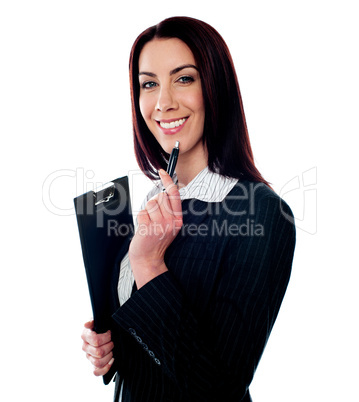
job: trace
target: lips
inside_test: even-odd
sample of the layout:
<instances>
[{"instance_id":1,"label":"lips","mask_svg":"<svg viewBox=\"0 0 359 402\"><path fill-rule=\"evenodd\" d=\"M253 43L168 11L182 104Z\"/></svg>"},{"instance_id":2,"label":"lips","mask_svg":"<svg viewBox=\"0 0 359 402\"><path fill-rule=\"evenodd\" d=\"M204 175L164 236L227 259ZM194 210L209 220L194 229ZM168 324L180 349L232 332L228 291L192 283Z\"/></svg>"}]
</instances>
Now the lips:
<instances>
[{"instance_id":1,"label":"lips","mask_svg":"<svg viewBox=\"0 0 359 402\"><path fill-rule=\"evenodd\" d=\"M187 118L183 118L181 119L169 122L161 121L159 123L161 127L166 129L178 127L182 125L183 125Z\"/></svg>"},{"instance_id":2,"label":"lips","mask_svg":"<svg viewBox=\"0 0 359 402\"><path fill-rule=\"evenodd\" d=\"M156 121L158 125L165 134L174 134L181 130L185 124L188 119L188 117L182 117L184 118L176 119L165 119L158 121L156 119Z\"/></svg>"}]
</instances>

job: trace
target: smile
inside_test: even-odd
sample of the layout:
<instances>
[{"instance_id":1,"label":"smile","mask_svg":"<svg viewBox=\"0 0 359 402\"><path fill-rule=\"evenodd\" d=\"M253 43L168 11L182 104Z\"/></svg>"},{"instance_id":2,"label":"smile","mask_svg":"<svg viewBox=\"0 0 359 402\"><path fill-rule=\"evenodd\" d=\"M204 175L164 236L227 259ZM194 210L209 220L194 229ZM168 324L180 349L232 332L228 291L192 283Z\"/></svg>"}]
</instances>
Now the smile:
<instances>
[{"instance_id":1,"label":"smile","mask_svg":"<svg viewBox=\"0 0 359 402\"><path fill-rule=\"evenodd\" d=\"M181 119L169 122L166 122L160 121L159 124L162 128L167 129L175 128L183 125L187 119L188 118L183 118Z\"/></svg>"}]
</instances>

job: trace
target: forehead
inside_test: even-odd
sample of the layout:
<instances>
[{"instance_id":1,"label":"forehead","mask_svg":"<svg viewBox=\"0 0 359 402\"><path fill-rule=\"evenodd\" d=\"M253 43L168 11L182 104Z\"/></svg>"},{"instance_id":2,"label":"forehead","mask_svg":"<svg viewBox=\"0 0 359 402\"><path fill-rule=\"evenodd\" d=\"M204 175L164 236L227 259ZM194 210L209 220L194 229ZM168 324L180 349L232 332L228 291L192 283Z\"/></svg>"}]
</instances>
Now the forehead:
<instances>
[{"instance_id":1,"label":"forehead","mask_svg":"<svg viewBox=\"0 0 359 402\"><path fill-rule=\"evenodd\" d=\"M155 70L170 70L184 64L191 64L196 65L194 57L189 47L184 42L177 38L170 38L168 39L153 39L144 46L140 54L139 61L139 71L148 71L155 72Z\"/></svg>"}]
</instances>

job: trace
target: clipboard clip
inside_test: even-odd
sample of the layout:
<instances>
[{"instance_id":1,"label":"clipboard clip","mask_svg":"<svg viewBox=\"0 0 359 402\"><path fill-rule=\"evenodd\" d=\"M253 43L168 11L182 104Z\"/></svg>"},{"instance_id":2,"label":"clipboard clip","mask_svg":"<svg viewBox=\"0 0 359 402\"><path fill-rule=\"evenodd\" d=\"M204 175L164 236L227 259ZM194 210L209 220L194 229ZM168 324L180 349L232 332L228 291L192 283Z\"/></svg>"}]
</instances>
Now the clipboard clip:
<instances>
[{"instance_id":1,"label":"clipboard clip","mask_svg":"<svg viewBox=\"0 0 359 402\"><path fill-rule=\"evenodd\" d=\"M100 204L109 202L112 197L113 199L115 192L115 184L112 182L108 182L110 183L105 184L101 189L96 192L93 193L93 194L95 201L95 206L96 206Z\"/></svg>"}]
</instances>

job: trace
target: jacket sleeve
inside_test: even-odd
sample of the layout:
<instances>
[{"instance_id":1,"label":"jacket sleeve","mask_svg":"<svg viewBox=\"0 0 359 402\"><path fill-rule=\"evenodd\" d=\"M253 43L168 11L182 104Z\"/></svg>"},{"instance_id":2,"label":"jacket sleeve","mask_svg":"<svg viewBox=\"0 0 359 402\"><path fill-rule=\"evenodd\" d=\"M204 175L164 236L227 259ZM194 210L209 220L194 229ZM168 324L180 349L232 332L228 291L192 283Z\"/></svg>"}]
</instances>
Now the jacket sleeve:
<instances>
[{"instance_id":1,"label":"jacket sleeve","mask_svg":"<svg viewBox=\"0 0 359 402\"><path fill-rule=\"evenodd\" d=\"M262 226L256 235L248 236L231 236L226 242L226 249L221 264L215 288L211 297L210 310L202 317L197 316L189 302L184 291L170 270L152 280L135 293L113 316L117 324L135 338L141 348L145 349L155 365L159 366L171 380L178 384L189 401L210 401L216 395L221 395L220 400L238 399L246 393L276 318L289 280L295 243L295 234L294 219L289 207L279 197L266 197L260 202L256 216L256 222Z\"/></svg>"}]
</instances>

